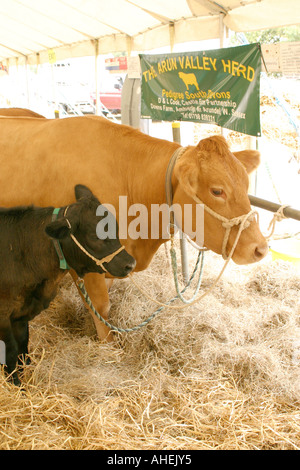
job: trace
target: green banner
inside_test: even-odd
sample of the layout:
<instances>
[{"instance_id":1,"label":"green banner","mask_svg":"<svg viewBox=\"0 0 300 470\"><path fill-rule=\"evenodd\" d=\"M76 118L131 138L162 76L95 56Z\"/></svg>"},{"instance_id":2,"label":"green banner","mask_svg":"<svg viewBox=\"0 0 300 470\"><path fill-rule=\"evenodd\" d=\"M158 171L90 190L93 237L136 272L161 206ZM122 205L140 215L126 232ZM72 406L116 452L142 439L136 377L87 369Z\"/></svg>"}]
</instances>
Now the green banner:
<instances>
[{"instance_id":1,"label":"green banner","mask_svg":"<svg viewBox=\"0 0 300 470\"><path fill-rule=\"evenodd\" d=\"M141 118L170 121L187 121L213 124L253 136L259 136L261 131L260 126L260 85L261 53L260 44L251 44L249 45L197 52L192 52L152 55L140 55L142 75Z\"/></svg>"}]
</instances>

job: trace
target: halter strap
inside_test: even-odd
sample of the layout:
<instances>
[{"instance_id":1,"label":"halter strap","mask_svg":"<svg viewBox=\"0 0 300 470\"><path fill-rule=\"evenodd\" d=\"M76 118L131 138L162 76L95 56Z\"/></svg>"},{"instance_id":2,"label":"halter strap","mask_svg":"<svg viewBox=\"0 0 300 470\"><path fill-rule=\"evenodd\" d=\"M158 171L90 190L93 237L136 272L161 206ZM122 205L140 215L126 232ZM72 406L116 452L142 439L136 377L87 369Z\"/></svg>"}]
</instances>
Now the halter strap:
<instances>
[{"instance_id":1,"label":"halter strap","mask_svg":"<svg viewBox=\"0 0 300 470\"><path fill-rule=\"evenodd\" d=\"M179 147L173 154L168 164L168 166L166 171L165 182L166 203L170 206L172 205L173 197L173 191L172 184L171 180L174 167L176 163L179 158L184 152L187 149L184 147ZM171 224L174 224L174 215L172 211L170 214L170 218Z\"/></svg>"},{"instance_id":2,"label":"halter strap","mask_svg":"<svg viewBox=\"0 0 300 470\"><path fill-rule=\"evenodd\" d=\"M251 210L247 213L240 216L229 219L219 214L213 210L202 201L196 196L192 197L196 203L203 205L205 210L217 219L221 221L222 225L225 229L225 232L222 245L222 256L224 260L228 260L232 256L238 241L241 232L249 226L251 222L249 221L254 217L252 216L258 215L257 211ZM165 188L167 204L170 206L172 205L173 195L172 184L171 179L173 170L175 165L177 161L182 155L185 151L187 147L179 147L173 154L169 162L166 173L165 182ZM232 227L240 224L238 235L229 255L226 254L226 250L228 241ZM174 224L174 217L172 212L170 215L171 224Z\"/></svg>"},{"instance_id":3,"label":"halter strap","mask_svg":"<svg viewBox=\"0 0 300 470\"><path fill-rule=\"evenodd\" d=\"M126 247L122 245L118 250L117 250L101 259L98 259L95 257L84 248L73 234L70 233L70 237L74 242L80 249L82 251L90 258L96 263L96 265L101 267L104 272L109 272L103 265L103 263L108 263L118 254ZM64 256L62 250L60 243L57 239L52 239L55 248L60 262L60 269L70 269ZM67 206L64 211L63 216L67 223L71 230L71 224L66 216L69 206ZM56 208L53 212L52 217L52 221L57 219L60 208Z\"/></svg>"},{"instance_id":4,"label":"halter strap","mask_svg":"<svg viewBox=\"0 0 300 470\"><path fill-rule=\"evenodd\" d=\"M76 238L74 235L70 234L71 238L74 242L80 249L82 251L95 262L97 266L99 266L104 270L102 271L108 272L108 271L103 265L103 263L108 263L118 254L123 250L126 248L122 245L119 249L112 253L101 259L100 260L96 258L85 249Z\"/></svg>"},{"instance_id":5,"label":"halter strap","mask_svg":"<svg viewBox=\"0 0 300 470\"><path fill-rule=\"evenodd\" d=\"M60 242L57 239L53 238L52 240L57 254L59 259L59 265L60 269L67 270L71 269L70 268L64 256L61 246ZM53 211L51 220L54 221L58 218L58 213L59 215L60 208L55 208Z\"/></svg>"},{"instance_id":6,"label":"halter strap","mask_svg":"<svg viewBox=\"0 0 300 470\"><path fill-rule=\"evenodd\" d=\"M236 218L229 219L219 214L206 205L196 196L193 197L196 203L203 204L205 210L217 219L221 221L222 225L225 229L225 232L222 245L222 256L225 261L233 254L233 250L230 256L226 254L226 250L228 241L230 234L231 229L235 226L240 225L240 234L244 229L248 228L251 222L249 221L254 217L252 216L258 215L257 211L251 210L247 213L240 216L234 217Z\"/></svg>"}]
</instances>

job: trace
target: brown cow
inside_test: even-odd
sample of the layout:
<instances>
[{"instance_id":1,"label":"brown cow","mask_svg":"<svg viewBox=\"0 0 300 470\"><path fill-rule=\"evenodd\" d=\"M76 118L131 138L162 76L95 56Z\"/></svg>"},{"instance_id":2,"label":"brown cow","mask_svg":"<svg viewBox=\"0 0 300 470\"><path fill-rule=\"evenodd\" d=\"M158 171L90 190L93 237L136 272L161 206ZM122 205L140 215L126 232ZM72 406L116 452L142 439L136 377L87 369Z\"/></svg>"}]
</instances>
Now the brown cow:
<instances>
[{"instance_id":1,"label":"brown cow","mask_svg":"<svg viewBox=\"0 0 300 470\"><path fill-rule=\"evenodd\" d=\"M35 112L25 108L0 108L0 116L13 116L18 117L22 116L27 117L32 117L43 118L45 117Z\"/></svg>"},{"instance_id":2,"label":"brown cow","mask_svg":"<svg viewBox=\"0 0 300 470\"><path fill-rule=\"evenodd\" d=\"M52 120L29 118L10 118L0 117L0 183L1 191L0 204L4 206L33 203L42 206L59 205L73 202L73 188L79 181L89 187L102 203L113 204L119 219L119 195L127 196L127 206L138 203L150 208L150 204L162 204L166 201L165 190L165 175L168 164L173 154L180 146L175 143L151 137L127 126L112 123L106 119L94 116ZM224 138L218 135L200 141L198 145L188 147L175 165L172 177L173 202L181 205L192 204L194 213L197 208L193 198L198 197L213 210L227 218L233 218L249 212L251 208L248 196L248 173L259 165L259 152L247 150L232 154ZM241 265L259 261L267 254L267 244L256 221L252 220L249 226L243 231L233 255L233 260ZM127 239L122 241L126 249L136 260L136 272L147 268L155 252L166 240L161 236L157 239ZM109 297L104 275L88 274L85 279L87 290L95 307L101 315L107 318L109 309ZM204 221L204 245L217 253L221 253L225 230L221 222L205 210ZM109 329L94 317L99 338L104 339L109 333ZM228 253L233 244L238 228L233 226L226 247ZM128 223L133 219L128 216Z\"/></svg>"}]
</instances>

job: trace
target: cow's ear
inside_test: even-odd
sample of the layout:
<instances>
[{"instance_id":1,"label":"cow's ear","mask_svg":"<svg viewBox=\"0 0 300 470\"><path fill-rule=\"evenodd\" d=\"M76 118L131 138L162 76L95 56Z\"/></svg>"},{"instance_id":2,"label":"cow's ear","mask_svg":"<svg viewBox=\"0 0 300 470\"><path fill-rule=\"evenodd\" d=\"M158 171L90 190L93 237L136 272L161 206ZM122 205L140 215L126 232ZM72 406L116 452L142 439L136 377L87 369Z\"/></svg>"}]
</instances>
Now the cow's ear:
<instances>
[{"instance_id":1,"label":"cow's ear","mask_svg":"<svg viewBox=\"0 0 300 470\"><path fill-rule=\"evenodd\" d=\"M81 184L77 184L74 189L75 189L75 194L76 200L78 200L84 197L95 197L90 189L86 186Z\"/></svg>"},{"instance_id":2,"label":"cow's ear","mask_svg":"<svg viewBox=\"0 0 300 470\"><path fill-rule=\"evenodd\" d=\"M242 163L246 170L249 175L251 173L259 166L260 162L260 152L259 152L255 150L245 150L237 152L233 152L234 156Z\"/></svg>"},{"instance_id":3,"label":"cow's ear","mask_svg":"<svg viewBox=\"0 0 300 470\"><path fill-rule=\"evenodd\" d=\"M49 224L45 227L45 231L49 237L57 239L62 239L66 237L70 234L70 225L66 219L61 219L54 221Z\"/></svg>"},{"instance_id":4,"label":"cow's ear","mask_svg":"<svg viewBox=\"0 0 300 470\"><path fill-rule=\"evenodd\" d=\"M199 173L199 169L198 160L196 156L192 154L193 155L188 156L193 158L187 158L187 155L183 155L179 160L174 169L174 173L178 180L183 190L187 194L192 198L197 195L198 189Z\"/></svg>"}]
</instances>

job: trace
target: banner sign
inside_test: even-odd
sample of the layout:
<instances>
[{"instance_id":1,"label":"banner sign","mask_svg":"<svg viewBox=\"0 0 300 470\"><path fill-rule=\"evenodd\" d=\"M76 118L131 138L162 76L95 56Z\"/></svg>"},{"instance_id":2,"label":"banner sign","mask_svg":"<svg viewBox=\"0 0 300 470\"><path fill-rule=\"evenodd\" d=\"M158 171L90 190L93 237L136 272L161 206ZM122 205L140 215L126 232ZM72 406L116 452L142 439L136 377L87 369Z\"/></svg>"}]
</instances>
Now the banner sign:
<instances>
[{"instance_id":1,"label":"banner sign","mask_svg":"<svg viewBox=\"0 0 300 470\"><path fill-rule=\"evenodd\" d=\"M127 57L120 57L105 59L105 69L109 71L111 73L125 73L127 70Z\"/></svg>"},{"instance_id":2,"label":"banner sign","mask_svg":"<svg viewBox=\"0 0 300 470\"><path fill-rule=\"evenodd\" d=\"M151 55L140 54L142 78L141 103L141 117L169 121L189 121L216 125L253 136L259 136L261 131L260 126L260 87L261 51L259 43L249 45L197 52Z\"/></svg>"}]
</instances>

